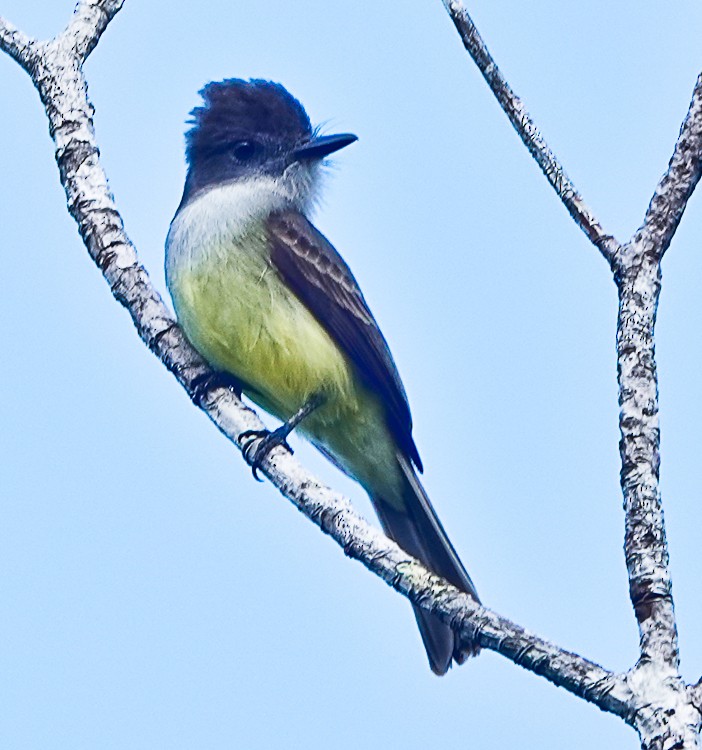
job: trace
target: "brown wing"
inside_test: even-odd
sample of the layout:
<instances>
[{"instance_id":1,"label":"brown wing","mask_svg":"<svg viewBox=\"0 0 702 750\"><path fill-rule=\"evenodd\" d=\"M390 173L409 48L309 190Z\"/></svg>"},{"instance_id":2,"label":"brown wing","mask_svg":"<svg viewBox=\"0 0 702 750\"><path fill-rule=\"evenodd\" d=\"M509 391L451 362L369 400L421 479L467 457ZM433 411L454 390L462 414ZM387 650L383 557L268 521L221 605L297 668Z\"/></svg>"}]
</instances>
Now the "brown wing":
<instances>
[{"instance_id":1,"label":"brown wing","mask_svg":"<svg viewBox=\"0 0 702 750\"><path fill-rule=\"evenodd\" d=\"M367 385L380 396L385 406L388 425L402 451L422 470L422 465L412 435L412 421L406 394L388 346L372 314L352 273L342 258L324 236L303 216L296 212L282 212L269 217L267 224L271 246L271 260L274 268L353 362Z\"/></svg>"}]
</instances>

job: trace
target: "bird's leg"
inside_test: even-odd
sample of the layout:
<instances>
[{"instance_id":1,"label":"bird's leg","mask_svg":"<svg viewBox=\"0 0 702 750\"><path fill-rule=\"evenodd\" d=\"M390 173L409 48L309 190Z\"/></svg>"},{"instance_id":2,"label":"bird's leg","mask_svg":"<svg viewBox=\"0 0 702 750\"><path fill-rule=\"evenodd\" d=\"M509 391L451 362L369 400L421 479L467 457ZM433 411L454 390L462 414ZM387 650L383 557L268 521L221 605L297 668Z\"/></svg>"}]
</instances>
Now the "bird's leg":
<instances>
[{"instance_id":1,"label":"bird's leg","mask_svg":"<svg viewBox=\"0 0 702 750\"><path fill-rule=\"evenodd\" d=\"M303 420L324 403L325 399L322 394L313 394L304 405L277 429L271 432L267 430L248 430L241 433L239 437L244 457L251 465L254 478L262 482L257 474L262 462L271 450L277 446L284 446L289 452L294 453L286 441L288 436Z\"/></svg>"},{"instance_id":2,"label":"bird's leg","mask_svg":"<svg viewBox=\"0 0 702 750\"><path fill-rule=\"evenodd\" d=\"M240 399L242 395L242 384L232 374L222 371L213 371L195 377L191 383L190 390L190 396L195 405L202 408L209 391L219 387L230 388Z\"/></svg>"}]
</instances>

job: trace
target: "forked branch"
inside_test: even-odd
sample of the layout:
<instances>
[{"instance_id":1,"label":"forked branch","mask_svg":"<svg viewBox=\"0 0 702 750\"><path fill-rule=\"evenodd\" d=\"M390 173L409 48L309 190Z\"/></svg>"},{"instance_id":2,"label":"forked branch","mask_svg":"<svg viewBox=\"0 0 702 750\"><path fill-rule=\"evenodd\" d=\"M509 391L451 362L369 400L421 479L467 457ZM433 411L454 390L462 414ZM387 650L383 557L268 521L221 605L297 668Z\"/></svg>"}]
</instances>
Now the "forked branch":
<instances>
[{"instance_id":1,"label":"forked branch","mask_svg":"<svg viewBox=\"0 0 702 750\"><path fill-rule=\"evenodd\" d=\"M631 599L640 633L640 661L628 676L634 693L658 691L656 699L641 703L633 720L645 748L672 747L681 748L697 747L700 724L700 688L685 686L679 672L679 651L666 537L659 486L660 438L654 333L661 282L661 262L702 173L702 75L698 78L669 166L655 190L642 225L629 242L622 246L604 233L525 110L499 70L460 0L442 0L466 47L511 122L574 219L611 264L619 294L619 313L617 331L617 365L619 382L621 478L625 512L625 551Z\"/></svg>"}]
</instances>

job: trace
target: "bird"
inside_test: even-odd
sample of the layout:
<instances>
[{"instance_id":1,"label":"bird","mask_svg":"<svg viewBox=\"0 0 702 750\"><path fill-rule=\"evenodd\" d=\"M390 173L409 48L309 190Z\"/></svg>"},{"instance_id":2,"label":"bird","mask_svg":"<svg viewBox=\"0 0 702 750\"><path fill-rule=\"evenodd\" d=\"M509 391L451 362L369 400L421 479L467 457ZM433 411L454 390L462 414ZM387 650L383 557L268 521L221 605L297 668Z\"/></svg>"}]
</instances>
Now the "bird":
<instances>
[{"instance_id":1,"label":"bird","mask_svg":"<svg viewBox=\"0 0 702 750\"><path fill-rule=\"evenodd\" d=\"M406 392L386 341L347 263L309 218L315 206L327 157L358 140L352 133L321 135L300 103L282 85L268 80L232 78L208 83L199 93L203 103L192 110L186 138L187 173L182 198L167 233L165 259L166 280L179 324L192 345L235 390L284 423L277 430L248 433L246 449L255 470L272 446L283 444L293 428L367 491L385 533L430 570L480 602L477 591L446 533L417 475L424 470L412 433L412 419ZM462 642L436 615L412 605L432 671L439 675L479 651L477 644Z\"/></svg>"}]
</instances>

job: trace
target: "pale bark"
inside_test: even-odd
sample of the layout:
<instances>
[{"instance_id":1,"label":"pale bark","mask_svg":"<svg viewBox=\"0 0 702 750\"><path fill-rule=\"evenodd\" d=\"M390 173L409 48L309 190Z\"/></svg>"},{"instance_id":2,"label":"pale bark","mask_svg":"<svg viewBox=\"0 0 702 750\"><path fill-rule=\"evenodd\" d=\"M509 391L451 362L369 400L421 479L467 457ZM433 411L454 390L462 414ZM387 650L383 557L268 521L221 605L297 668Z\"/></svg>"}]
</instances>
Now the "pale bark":
<instances>
[{"instance_id":1,"label":"pale bark","mask_svg":"<svg viewBox=\"0 0 702 750\"><path fill-rule=\"evenodd\" d=\"M681 219L688 200L700 178L702 167L702 75L697 81L688 113L683 124L669 167L657 186L641 227L630 241L614 256L613 265L620 301L617 337L622 470L621 476L626 516L625 550L630 586L630 594L640 631L642 659L657 662L676 670L680 664L664 523L659 487L660 439L656 366L654 348L654 329L661 286L661 260Z\"/></svg>"},{"instance_id":2,"label":"pale bark","mask_svg":"<svg viewBox=\"0 0 702 750\"><path fill-rule=\"evenodd\" d=\"M643 748L697 748L702 706L702 685L687 686L679 675L677 634L659 484L659 433L654 328L661 281L660 263L700 176L702 160L702 85L699 79L668 170L658 184L642 226L630 241L622 246L602 229L495 64L465 9L455 0L443 0L467 48L527 147L575 220L610 263L619 290L620 304L617 343L621 414L622 486L626 516L625 549L632 601L640 632L641 657L628 673L616 674L526 631L476 602L427 570L357 514L345 498L319 482L282 448L274 449L261 470L298 509L338 543L343 550L412 601L435 612L467 640L473 640L626 721L638 730ZM0 18L0 46L28 72L45 106L68 205L91 257L103 273L116 299L129 311L140 336L189 393L212 372L187 340L152 284L126 234L99 159L82 65L124 0L82 0L66 30L50 41L33 40ZM223 434L239 447L242 432L263 427L257 415L224 386L212 387L198 404Z\"/></svg>"}]
</instances>

